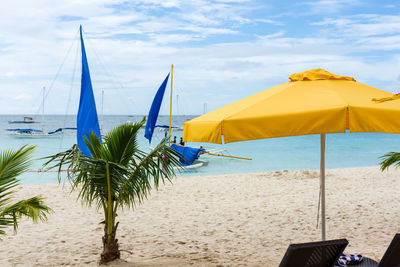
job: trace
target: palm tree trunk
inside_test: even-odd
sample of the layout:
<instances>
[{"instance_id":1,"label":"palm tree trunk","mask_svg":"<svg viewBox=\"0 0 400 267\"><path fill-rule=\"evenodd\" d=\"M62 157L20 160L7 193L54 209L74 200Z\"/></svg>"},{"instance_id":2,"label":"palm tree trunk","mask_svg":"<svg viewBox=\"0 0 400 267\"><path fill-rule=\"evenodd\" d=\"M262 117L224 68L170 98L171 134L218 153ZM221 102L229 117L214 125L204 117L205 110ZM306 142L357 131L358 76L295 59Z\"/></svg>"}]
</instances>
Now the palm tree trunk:
<instances>
[{"instance_id":1,"label":"palm tree trunk","mask_svg":"<svg viewBox=\"0 0 400 267\"><path fill-rule=\"evenodd\" d=\"M111 235L108 235L108 227L107 223L105 224L104 229L104 235L102 239L103 241L103 251L101 255L100 265L120 258L120 254L118 242L118 239L115 238L116 234L116 232L119 222L117 222L114 228L113 226L112 229Z\"/></svg>"},{"instance_id":2,"label":"palm tree trunk","mask_svg":"<svg viewBox=\"0 0 400 267\"><path fill-rule=\"evenodd\" d=\"M118 221L114 227L115 220L112 215L113 215L113 206L111 194L110 176L109 169L109 165L107 161L106 163L107 187L107 200L108 204L106 209L107 213L105 220L105 224L103 242L103 251L101 255L101 259L100 263L106 263L114 260L120 258L120 253L118 243L118 239L115 238L118 225Z\"/></svg>"}]
</instances>

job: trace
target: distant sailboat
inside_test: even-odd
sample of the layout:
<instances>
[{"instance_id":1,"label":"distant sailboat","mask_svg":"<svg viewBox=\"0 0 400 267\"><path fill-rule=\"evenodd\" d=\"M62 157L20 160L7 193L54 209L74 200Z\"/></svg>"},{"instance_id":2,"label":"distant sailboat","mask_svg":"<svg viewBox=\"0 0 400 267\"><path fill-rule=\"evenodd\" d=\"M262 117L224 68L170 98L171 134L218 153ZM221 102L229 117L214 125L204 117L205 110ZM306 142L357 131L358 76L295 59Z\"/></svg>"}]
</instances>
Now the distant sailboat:
<instances>
[{"instance_id":1,"label":"distant sailboat","mask_svg":"<svg viewBox=\"0 0 400 267\"><path fill-rule=\"evenodd\" d=\"M20 137L32 137L55 136L67 129L72 130L77 130L77 141L78 147L85 156L92 156L83 139L94 132L101 142L100 129L98 119L95 102L91 80L82 33L82 26L79 27L82 59L82 66L81 85L79 107L77 117L77 127L75 128L67 127L69 128L58 128L57 130L45 133L43 130L35 129L6 129L14 135Z\"/></svg>"},{"instance_id":2,"label":"distant sailboat","mask_svg":"<svg viewBox=\"0 0 400 267\"><path fill-rule=\"evenodd\" d=\"M17 128L7 129L8 132L9 130L9 135L16 137L23 138L32 138L41 137L52 137L57 136L63 132L65 130L76 130L76 128L67 127L63 128L59 128L53 131L45 132L44 129L44 114L45 92L45 87L43 87L43 92L42 113L42 129L26 128ZM24 122L20 121L9 121L9 123L34 123L35 121L30 117L24 117Z\"/></svg>"},{"instance_id":3,"label":"distant sailboat","mask_svg":"<svg viewBox=\"0 0 400 267\"><path fill-rule=\"evenodd\" d=\"M43 135L44 135L43 129L42 125L42 129L26 128L20 128L8 129L6 130L10 132L9 134L14 136L23 137L25 136L30 137L39 137ZM12 124L19 123L27 123L32 124L30 123L35 123L34 119L31 117L24 117L24 121L9 121L8 123ZM43 86L43 93L42 112L42 123L43 125L44 110L44 108L45 88Z\"/></svg>"}]
</instances>

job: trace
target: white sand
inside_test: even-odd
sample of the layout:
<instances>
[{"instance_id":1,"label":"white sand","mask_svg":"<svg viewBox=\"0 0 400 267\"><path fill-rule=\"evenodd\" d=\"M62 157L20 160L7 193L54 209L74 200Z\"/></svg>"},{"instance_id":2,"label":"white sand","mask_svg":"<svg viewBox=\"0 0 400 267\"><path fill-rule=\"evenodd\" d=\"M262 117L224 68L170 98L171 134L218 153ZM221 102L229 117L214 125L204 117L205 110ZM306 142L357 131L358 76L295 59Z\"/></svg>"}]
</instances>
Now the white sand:
<instances>
[{"instance_id":1,"label":"white sand","mask_svg":"<svg viewBox=\"0 0 400 267\"><path fill-rule=\"evenodd\" d=\"M321 230L316 228L317 207L319 187L319 171L279 171L265 173L176 178L172 184L161 186L161 190L152 194L144 203L133 211L119 212L120 226L117 234L121 249L134 253L121 252L121 260L114 262L113 266L277 266L290 243L314 241L320 240ZM337 169L327 170L327 239L347 238L350 242L346 252L357 253L379 260L396 232L400 232L400 171L392 169L383 173L376 167ZM70 195L68 190L55 184L23 186L18 195L26 197L39 194L47 197L47 204L55 210L47 222L35 225L22 219L17 236L12 234L12 228L0 244L0 266L58 266L62 265L97 266L101 251L103 228L99 223L103 216L93 208L82 207L75 194Z\"/></svg>"}]
</instances>

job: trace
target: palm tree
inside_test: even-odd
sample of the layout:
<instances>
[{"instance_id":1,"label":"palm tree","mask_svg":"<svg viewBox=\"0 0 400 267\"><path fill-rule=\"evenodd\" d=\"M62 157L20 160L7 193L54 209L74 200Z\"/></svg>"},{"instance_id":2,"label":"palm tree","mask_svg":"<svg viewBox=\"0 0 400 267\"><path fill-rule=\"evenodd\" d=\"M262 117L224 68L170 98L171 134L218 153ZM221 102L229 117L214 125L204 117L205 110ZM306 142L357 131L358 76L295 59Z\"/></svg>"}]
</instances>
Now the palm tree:
<instances>
[{"instance_id":1,"label":"palm tree","mask_svg":"<svg viewBox=\"0 0 400 267\"><path fill-rule=\"evenodd\" d=\"M100 263L105 263L121 257L116 233L118 225L116 218L118 209L125 207L132 208L143 201L151 191L153 185L157 189L161 181L170 180L174 175L174 166L181 166L178 160L179 154L165 144L167 139L162 140L158 146L148 153L139 150L137 140L137 133L145 121L145 117L141 122L133 124L128 123L118 126L106 135L102 144L93 132L85 142L92 156L90 157L83 155L76 145L64 152L51 156L46 165L53 161L57 163L49 168L57 167L59 171L59 183L61 179L60 174L62 166L67 166L67 179L72 183L72 190L79 190L78 197L89 206L96 203L98 209L102 209L104 213L104 223L103 250Z\"/></svg>"},{"instance_id":2,"label":"palm tree","mask_svg":"<svg viewBox=\"0 0 400 267\"><path fill-rule=\"evenodd\" d=\"M382 171L388 168L389 166L394 165L399 168L400 164L400 153L398 152L389 152L381 157L383 160L380 162L381 168Z\"/></svg>"},{"instance_id":3,"label":"palm tree","mask_svg":"<svg viewBox=\"0 0 400 267\"><path fill-rule=\"evenodd\" d=\"M17 151L13 150L4 150L0 152L0 235L5 235L5 231L3 229L9 226L13 226L16 233L18 226L18 219L23 216L29 217L36 223L38 220L43 221L47 221L47 214L52 210L43 203L43 198L38 196L12 203L14 197L15 189L19 184L17 177L29 168L32 164L31 157L35 146L24 146Z\"/></svg>"}]
</instances>

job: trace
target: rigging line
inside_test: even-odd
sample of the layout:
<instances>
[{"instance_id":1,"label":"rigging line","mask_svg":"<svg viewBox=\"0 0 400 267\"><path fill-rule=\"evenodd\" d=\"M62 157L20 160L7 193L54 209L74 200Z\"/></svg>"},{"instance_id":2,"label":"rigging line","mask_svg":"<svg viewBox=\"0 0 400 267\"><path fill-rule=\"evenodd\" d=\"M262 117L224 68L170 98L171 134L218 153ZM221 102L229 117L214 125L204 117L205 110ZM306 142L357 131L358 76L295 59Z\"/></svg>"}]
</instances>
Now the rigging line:
<instances>
[{"instance_id":1,"label":"rigging line","mask_svg":"<svg viewBox=\"0 0 400 267\"><path fill-rule=\"evenodd\" d=\"M126 90L122 84L121 82L117 82L111 77L115 76L114 77L116 76L112 71L108 69L101 59L101 58L97 52L97 51L94 45L92 45L92 41L89 39L88 38L88 42L95 55L97 59L104 71L104 72L111 82L115 88L119 87L119 89ZM124 104L124 106L129 108L130 106L131 108L132 104L127 102L125 97L123 97L119 94L117 94Z\"/></svg>"},{"instance_id":2,"label":"rigging line","mask_svg":"<svg viewBox=\"0 0 400 267\"><path fill-rule=\"evenodd\" d=\"M68 50L63 59L62 62L59 67L56 73L56 74L47 90L47 91L44 98L47 99L48 94L49 94L53 87L55 82L57 79L68 57L73 46L75 42L75 38L76 40L79 33L79 30L78 30L75 35L73 39L72 40L71 45L70 45ZM41 104L38 109L37 113L38 115L41 107Z\"/></svg>"},{"instance_id":3,"label":"rigging line","mask_svg":"<svg viewBox=\"0 0 400 267\"><path fill-rule=\"evenodd\" d=\"M177 109L177 113L176 115L180 116L184 116L186 113L185 101L183 99L185 95L185 91L181 88L177 86L176 93L179 97L177 99L176 103Z\"/></svg>"},{"instance_id":4,"label":"rigging line","mask_svg":"<svg viewBox=\"0 0 400 267\"><path fill-rule=\"evenodd\" d=\"M29 115L36 116L40 113L39 112L41 106L40 104L38 108L36 111L36 106L34 105L32 105L30 111ZM38 103L42 102L39 100L41 99L43 94L41 92L40 94L35 94L36 96L33 101L33 103L37 103L40 102ZM36 91L34 92L36 93Z\"/></svg>"},{"instance_id":5,"label":"rigging line","mask_svg":"<svg viewBox=\"0 0 400 267\"><path fill-rule=\"evenodd\" d=\"M67 127L66 126L67 115L70 107L71 100L74 83L75 79L78 60L79 49L79 45L77 45L76 48L75 57L74 61L73 70L70 82L70 87L68 97L67 104L64 116L63 128ZM64 137L64 133L62 133L62 134L59 145L59 151L61 150L63 143Z\"/></svg>"},{"instance_id":6,"label":"rigging line","mask_svg":"<svg viewBox=\"0 0 400 267\"><path fill-rule=\"evenodd\" d=\"M88 41L90 44L91 48L93 51L96 57L103 69L104 69L105 73L114 85L117 85L121 88L119 89L125 89L122 84L123 83L117 82L111 77L116 76L111 70L108 70L108 69L101 59L101 58L97 52L97 50L93 44L92 46L92 42L89 38ZM118 86L114 86L116 87Z\"/></svg>"},{"instance_id":7,"label":"rigging line","mask_svg":"<svg viewBox=\"0 0 400 267\"><path fill-rule=\"evenodd\" d=\"M181 91L179 87L180 86L175 86L174 89L174 94L175 92L174 96L175 98L173 102L174 102L173 107L174 105L175 112L175 116L179 115L180 113L179 99L181 95Z\"/></svg>"},{"instance_id":8,"label":"rigging line","mask_svg":"<svg viewBox=\"0 0 400 267\"><path fill-rule=\"evenodd\" d=\"M62 63L59 68L57 72L55 77L50 85L50 86L45 96L46 97L52 89L54 85L54 84L58 77L60 73L62 68L65 63L72 48L79 33L79 30L78 30L75 35L68 50L66 55L63 60Z\"/></svg>"}]
</instances>

